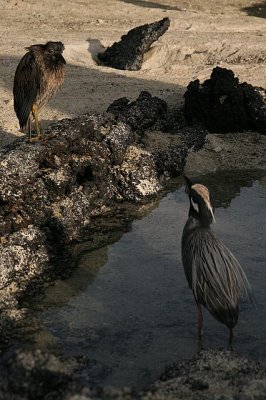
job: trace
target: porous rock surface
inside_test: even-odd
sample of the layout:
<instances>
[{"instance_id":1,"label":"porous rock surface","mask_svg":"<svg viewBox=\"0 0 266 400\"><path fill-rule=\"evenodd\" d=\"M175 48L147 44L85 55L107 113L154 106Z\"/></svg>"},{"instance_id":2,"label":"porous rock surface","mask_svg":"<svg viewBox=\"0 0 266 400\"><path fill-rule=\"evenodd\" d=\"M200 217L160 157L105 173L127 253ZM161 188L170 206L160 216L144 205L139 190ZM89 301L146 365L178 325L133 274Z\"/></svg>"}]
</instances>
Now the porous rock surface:
<instances>
[{"instance_id":1,"label":"porous rock surface","mask_svg":"<svg viewBox=\"0 0 266 400\"><path fill-rule=\"evenodd\" d=\"M129 124L133 131L134 131L141 135L149 128L157 129L163 131L167 130L168 120L167 105L165 101L157 97L152 97L150 93L146 91L142 91L136 101L129 102L131 101L125 97L117 99L107 108L107 112L113 113L117 120Z\"/></svg>"},{"instance_id":2,"label":"porous rock surface","mask_svg":"<svg viewBox=\"0 0 266 400\"><path fill-rule=\"evenodd\" d=\"M0 364L1 375L0 382L0 399L27 400L51 399L58 400L120 399L134 400L138 399L145 400L214 400L256 400L265 398L266 388L266 365L239 356L232 351L226 350L215 351L211 350L202 350L193 359L180 361L171 366L167 367L161 378L145 391L140 392L127 388L101 387L95 388L83 383L79 371L82 367L82 376L86 376L86 360L80 360L72 358L61 360L56 356L39 350L31 351L18 350ZM86 380L89 382L89 372Z\"/></svg>"},{"instance_id":3,"label":"porous rock surface","mask_svg":"<svg viewBox=\"0 0 266 400\"><path fill-rule=\"evenodd\" d=\"M217 133L240 132L247 130L254 130L266 134L266 110L263 95L260 90L245 82L239 84L239 79L234 75L233 71L225 68L217 67L212 70L210 79L208 79L201 84L198 79L189 83L185 94L184 113L187 120L190 125L201 125L210 132Z\"/></svg>"},{"instance_id":4,"label":"porous rock surface","mask_svg":"<svg viewBox=\"0 0 266 400\"><path fill-rule=\"evenodd\" d=\"M29 400L54 399L63 399L70 387L72 382L70 366L68 367L54 355L42 352L40 350L30 351L25 351L19 350L4 361L1 366L0 391L0 399Z\"/></svg>"},{"instance_id":5,"label":"porous rock surface","mask_svg":"<svg viewBox=\"0 0 266 400\"><path fill-rule=\"evenodd\" d=\"M165 33L170 25L170 21L167 17L162 19L162 20L136 27L129 31L127 34L122 36L120 41L116 42L102 53L98 53L99 60L108 66L118 69L135 71L141 69L144 55L150 48L153 43L161 36Z\"/></svg>"},{"instance_id":6,"label":"porous rock surface","mask_svg":"<svg viewBox=\"0 0 266 400\"><path fill-rule=\"evenodd\" d=\"M261 398L266 395L266 368L263 364L240 357L232 351L227 350L219 351L206 350L201 352L191 360L177 362L172 366L167 368L160 381L156 382L148 393L142 397L145 399L156 399L199 400L253 400Z\"/></svg>"}]
</instances>

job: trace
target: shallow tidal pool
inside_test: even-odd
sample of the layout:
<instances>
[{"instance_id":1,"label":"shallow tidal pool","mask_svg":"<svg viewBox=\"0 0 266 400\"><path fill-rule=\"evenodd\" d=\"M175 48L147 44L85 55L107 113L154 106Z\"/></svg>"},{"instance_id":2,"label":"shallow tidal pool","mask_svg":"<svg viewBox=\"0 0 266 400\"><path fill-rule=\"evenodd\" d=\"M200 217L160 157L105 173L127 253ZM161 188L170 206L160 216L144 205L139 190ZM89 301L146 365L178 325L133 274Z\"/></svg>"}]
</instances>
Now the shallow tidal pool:
<instances>
[{"instance_id":1,"label":"shallow tidal pool","mask_svg":"<svg viewBox=\"0 0 266 400\"><path fill-rule=\"evenodd\" d=\"M79 265L70 278L56 283L46 291L44 299L35 312L40 327L26 339L33 346L65 355L84 356L90 358L90 384L103 385L145 387L156 380L167 365L181 359L193 357L197 351L197 311L193 296L186 281L181 260L181 234L187 218L189 203L180 179L173 184L172 191L165 196L150 213L142 219L133 222L131 231L124 234L116 243L85 254L79 260ZM235 330L234 348L239 354L258 359L266 359L266 199L266 174L261 172L237 172L206 175L194 180L208 185L214 199L216 224L212 226L217 234L233 252L240 262L253 288L257 303L255 310L242 302L239 321ZM204 310L203 348L227 348L228 329L216 321Z\"/></svg>"}]
</instances>

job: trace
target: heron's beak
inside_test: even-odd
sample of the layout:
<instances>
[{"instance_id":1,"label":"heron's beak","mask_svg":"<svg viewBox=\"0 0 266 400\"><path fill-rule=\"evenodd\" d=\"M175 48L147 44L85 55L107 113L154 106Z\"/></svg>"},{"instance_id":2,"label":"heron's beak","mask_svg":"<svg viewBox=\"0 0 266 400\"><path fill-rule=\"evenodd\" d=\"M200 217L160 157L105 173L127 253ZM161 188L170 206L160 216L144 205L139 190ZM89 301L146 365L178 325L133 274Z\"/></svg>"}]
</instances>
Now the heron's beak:
<instances>
[{"instance_id":1,"label":"heron's beak","mask_svg":"<svg viewBox=\"0 0 266 400\"><path fill-rule=\"evenodd\" d=\"M214 215L213 209L211 203L210 202L206 202L208 210L210 211L212 218L213 222L216 223L216 221Z\"/></svg>"},{"instance_id":2,"label":"heron's beak","mask_svg":"<svg viewBox=\"0 0 266 400\"><path fill-rule=\"evenodd\" d=\"M183 177L185 181L186 186L185 191L188 196L190 194L190 190L193 184L190 180L191 179L187 178L184 174Z\"/></svg>"},{"instance_id":3,"label":"heron's beak","mask_svg":"<svg viewBox=\"0 0 266 400\"><path fill-rule=\"evenodd\" d=\"M214 223L216 223L216 219L215 219L212 207L211 208L211 213L213 220Z\"/></svg>"}]
</instances>

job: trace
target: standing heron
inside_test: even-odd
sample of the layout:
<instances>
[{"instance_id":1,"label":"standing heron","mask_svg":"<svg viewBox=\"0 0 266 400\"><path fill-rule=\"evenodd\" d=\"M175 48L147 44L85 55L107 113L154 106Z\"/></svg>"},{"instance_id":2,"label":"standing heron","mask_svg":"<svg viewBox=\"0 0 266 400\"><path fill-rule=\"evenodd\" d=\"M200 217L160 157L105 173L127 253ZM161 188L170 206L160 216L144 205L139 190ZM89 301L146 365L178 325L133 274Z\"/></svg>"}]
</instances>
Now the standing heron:
<instances>
[{"instance_id":1,"label":"standing heron","mask_svg":"<svg viewBox=\"0 0 266 400\"><path fill-rule=\"evenodd\" d=\"M215 236L210 227L211 223L214 221L214 209L212 205L208 188L201 184L193 184L188 178L184 177L186 182L186 191L190 200L189 216L183 231L182 240L182 260L185 273L189 286L192 290L198 307L198 334L200 339L202 332L202 327L203 319L201 305L205 306L216 319L227 326L230 330L229 343L232 343L233 333L233 329L238 320L238 302L241 297L246 297L253 305L251 290L249 283L239 263L227 247Z\"/></svg>"},{"instance_id":2,"label":"standing heron","mask_svg":"<svg viewBox=\"0 0 266 400\"><path fill-rule=\"evenodd\" d=\"M54 42L50 41L45 44L37 44L26 48L28 51L22 58L18 65L15 73L13 90L14 100L14 108L19 121L20 127L23 132L28 131L29 140L31 140L31 113L35 123L37 138L41 137L38 118L40 110L49 100L61 85L63 83L65 67L66 62L62 54L64 50L64 46L62 42Z\"/></svg>"}]
</instances>

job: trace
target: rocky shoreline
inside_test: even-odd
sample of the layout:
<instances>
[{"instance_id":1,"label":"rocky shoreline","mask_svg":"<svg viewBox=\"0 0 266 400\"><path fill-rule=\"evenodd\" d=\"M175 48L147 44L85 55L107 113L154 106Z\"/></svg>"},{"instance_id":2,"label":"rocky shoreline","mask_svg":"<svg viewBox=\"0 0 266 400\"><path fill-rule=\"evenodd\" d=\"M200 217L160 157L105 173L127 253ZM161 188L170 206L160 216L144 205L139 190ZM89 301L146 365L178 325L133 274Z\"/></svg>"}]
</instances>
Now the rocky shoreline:
<instances>
[{"instance_id":1,"label":"rocky shoreline","mask_svg":"<svg viewBox=\"0 0 266 400\"><path fill-rule=\"evenodd\" d=\"M50 126L40 142L29 143L23 138L0 150L0 221L1 233L0 248L1 252L0 293L0 326L1 340L4 355L0 360L0 399L60 399L83 400L90 398L149 398L164 399L168 398L209 399L254 399L265 393L264 366L258 364L244 361L231 352L202 352L193 360L180 362L165 372L162 379L144 393L135 393L130 389L103 388L98 390L85 386L80 381L80 371L86 372L86 364L90 360L62 360L51 354L36 351L13 350L9 353L4 349L28 311L22 307L24 299L39 291L47 281L66 276L73 269L71 247L86 240L91 249L110 242L110 232L126 230L136 214L138 207L160 196L170 179L181 174L183 170L190 176L223 169L266 169L266 136L253 132L210 135L202 128L185 126L182 120L170 120L166 103L144 91L135 102L129 103L127 99L121 99L113 103L105 115L85 115L72 120L63 120ZM247 382L241 378L247 375L257 389L251 393ZM232 367L234 379L224 372L224 365ZM55 258L62 259L62 263L51 264ZM227 392L223 393L222 384L227 384ZM232 379L237 380L237 385L232 384ZM125 204L131 204L126 212Z\"/></svg>"},{"instance_id":2,"label":"rocky shoreline","mask_svg":"<svg viewBox=\"0 0 266 400\"><path fill-rule=\"evenodd\" d=\"M134 211L123 213L124 204L129 203L135 210L138 205L149 201L160 193L169 179L181 174L188 152L194 148L202 148L206 133L203 129L186 128L166 131L167 119L167 105L161 100L144 91L127 111L128 123L111 111L103 115L85 115L72 120L63 120L51 126L41 141L30 143L23 138L16 141L0 150L0 227L1 231L0 250L1 269L0 276L0 329L2 338L9 337L10 326L17 323L21 316L20 305L22 299L30 296L39 290L45 282L68 274L72 270L71 245L84 241L91 243L91 248L96 248L110 241L110 236L116 224L122 231L134 217ZM60 267L60 262L54 263L54 259L63 259ZM120 222L113 224L108 220L115 219Z\"/></svg>"},{"instance_id":3,"label":"rocky shoreline","mask_svg":"<svg viewBox=\"0 0 266 400\"><path fill-rule=\"evenodd\" d=\"M255 400L265 398L266 388L266 368L264 364L241 357L231 350L201 350L193 359L180 361L166 368L160 379L144 391L138 392L128 387L121 388L107 387L92 388L88 385L82 384L82 375L86 374L89 362L86 358L80 359L60 359L55 355L42 352L38 350L30 352L18 350L13 354L6 356L0 365L1 378L0 383L0 399L21 400L37 400L41 399L58 400L121 399L135 400L139 399L144 400L152 399L161 400L184 399L199 400Z\"/></svg>"}]
</instances>

